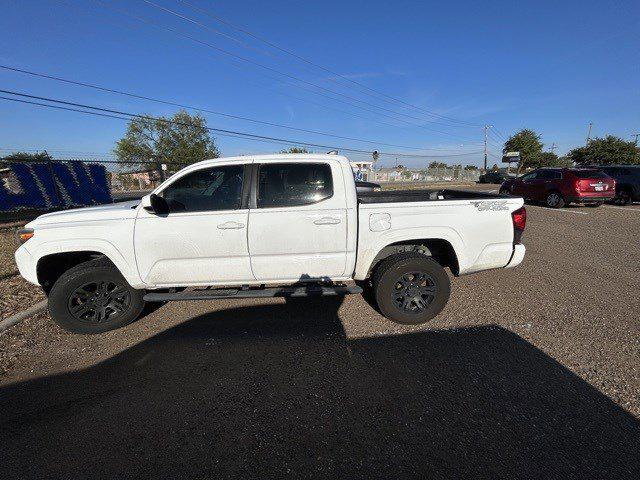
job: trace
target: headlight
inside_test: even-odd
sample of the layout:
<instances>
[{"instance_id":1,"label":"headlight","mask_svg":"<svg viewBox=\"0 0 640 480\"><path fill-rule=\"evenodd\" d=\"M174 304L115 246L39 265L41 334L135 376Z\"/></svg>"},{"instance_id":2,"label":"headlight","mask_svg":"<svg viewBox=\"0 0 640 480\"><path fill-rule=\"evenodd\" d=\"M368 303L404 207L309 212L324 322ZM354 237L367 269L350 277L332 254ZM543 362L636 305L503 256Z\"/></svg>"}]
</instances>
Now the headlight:
<instances>
[{"instance_id":1,"label":"headlight","mask_svg":"<svg viewBox=\"0 0 640 480\"><path fill-rule=\"evenodd\" d=\"M17 232L17 237L20 244L24 244L27 241L34 236L34 231L35 230L26 228L27 229L19 229Z\"/></svg>"}]
</instances>

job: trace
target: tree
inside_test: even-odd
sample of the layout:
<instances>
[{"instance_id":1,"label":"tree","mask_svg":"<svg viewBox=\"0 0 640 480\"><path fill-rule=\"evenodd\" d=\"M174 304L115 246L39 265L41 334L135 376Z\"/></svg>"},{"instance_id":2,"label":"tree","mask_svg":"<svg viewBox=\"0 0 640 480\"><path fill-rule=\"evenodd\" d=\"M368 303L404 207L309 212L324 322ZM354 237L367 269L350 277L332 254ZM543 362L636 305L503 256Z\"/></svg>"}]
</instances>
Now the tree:
<instances>
[{"instance_id":1,"label":"tree","mask_svg":"<svg viewBox=\"0 0 640 480\"><path fill-rule=\"evenodd\" d=\"M628 142L618 137L610 135L604 138L597 138L590 140L587 146L575 148L569 152L568 157L578 165L591 165L595 164L599 165L616 164L640 164L640 150L634 142Z\"/></svg>"},{"instance_id":2,"label":"tree","mask_svg":"<svg viewBox=\"0 0 640 480\"><path fill-rule=\"evenodd\" d=\"M306 148L302 147L291 147L288 149L280 151L280 153L285 154L299 154L310 153Z\"/></svg>"},{"instance_id":3,"label":"tree","mask_svg":"<svg viewBox=\"0 0 640 480\"><path fill-rule=\"evenodd\" d=\"M140 162L146 169L156 169L159 163L173 163L190 164L206 159L219 157L220 153L208 129L206 120L198 114L192 115L182 109L170 118L160 117L138 117L130 121L124 137L117 142L114 151L119 162Z\"/></svg>"},{"instance_id":4,"label":"tree","mask_svg":"<svg viewBox=\"0 0 640 480\"><path fill-rule=\"evenodd\" d=\"M512 136L506 141L503 149L503 153L514 151L520 152L520 163L518 167L518 172L523 168L536 168L539 166L540 156L542 153L543 145L541 141L541 136L534 131L529 129L523 129Z\"/></svg>"},{"instance_id":5,"label":"tree","mask_svg":"<svg viewBox=\"0 0 640 480\"><path fill-rule=\"evenodd\" d=\"M50 155L45 151L34 153L18 152L7 155L1 158L2 160L15 162L26 161L44 161L51 160Z\"/></svg>"},{"instance_id":6,"label":"tree","mask_svg":"<svg viewBox=\"0 0 640 480\"><path fill-rule=\"evenodd\" d=\"M465 167L464 165L464 170L478 170L478 167L474 165L466 165Z\"/></svg>"},{"instance_id":7,"label":"tree","mask_svg":"<svg viewBox=\"0 0 640 480\"><path fill-rule=\"evenodd\" d=\"M51 156L45 151L33 153L19 152L13 153L0 158L0 167L5 167L7 162L22 162L29 161L27 162L47 161L52 160Z\"/></svg>"},{"instance_id":8,"label":"tree","mask_svg":"<svg viewBox=\"0 0 640 480\"><path fill-rule=\"evenodd\" d=\"M433 161L429 164L429 168L436 168L434 169L441 168L446 168L447 166L447 164L443 162Z\"/></svg>"}]
</instances>

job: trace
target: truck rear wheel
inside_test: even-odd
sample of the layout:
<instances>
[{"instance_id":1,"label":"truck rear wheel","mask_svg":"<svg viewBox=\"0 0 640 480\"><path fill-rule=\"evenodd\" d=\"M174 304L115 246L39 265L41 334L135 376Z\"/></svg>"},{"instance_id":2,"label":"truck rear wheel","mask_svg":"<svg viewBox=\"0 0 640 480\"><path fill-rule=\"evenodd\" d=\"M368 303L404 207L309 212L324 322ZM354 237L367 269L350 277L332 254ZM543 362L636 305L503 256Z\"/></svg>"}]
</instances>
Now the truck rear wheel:
<instances>
[{"instance_id":1,"label":"truck rear wheel","mask_svg":"<svg viewBox=\"0 0 640 480\"><path fill-rule=\"evenodd\" d=\"M113 264L106 259L94 259L75 266L61 275L51 289L48 299L49 310L52 318L60 327L73 333L88 334L95 334L117 329L134 321L141 313L145 303L143 299L144 291L132 288Z\"/></svg>"},{"instance_id":2,"label":"truck rear wheel","mask_svg":"<svg viewBox=\"0 0 640 480\"><path fill-rule=\"evenodd\" d=\"M440 313L445 306L450 296L450 283L449 278L443 267L432 258L417 252L406 252L393 255L384 260L376 270L373 276L373 283L377 305L384 316L397 323L406 324L419 324L427 322Z\"/></svg>"}]
</instances>

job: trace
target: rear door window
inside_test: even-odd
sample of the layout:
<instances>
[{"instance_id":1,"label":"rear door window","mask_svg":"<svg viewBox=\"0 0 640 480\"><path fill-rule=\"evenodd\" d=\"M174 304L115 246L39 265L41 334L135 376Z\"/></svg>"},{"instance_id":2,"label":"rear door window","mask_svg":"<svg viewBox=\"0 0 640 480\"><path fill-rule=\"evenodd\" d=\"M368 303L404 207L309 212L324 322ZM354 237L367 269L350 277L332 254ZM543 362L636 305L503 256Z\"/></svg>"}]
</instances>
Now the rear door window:
<instances>
[{"instance_id":1,"label":"rear door window","mask_svg":"<svg viewBox=\"0 0 640 480\"><path fill-rule=\"evenodd\" d=\"M601 178L603 179L609 177L605 173L599 170L576 170L572 172L576 177L581 179L596 178Z\"/></svg>"},{"instance_id":2,"label":"rear door window","mask_svg":"<svg viewBox=\"0 0 640 480\"><path fill-rule=\"evenodd\" d=\"M299 206L317 203L333 196L333 185L330 165L325 163L275 163L260 165L258 173L257 207L262 208Z\"/></svg>"}]
</instances>

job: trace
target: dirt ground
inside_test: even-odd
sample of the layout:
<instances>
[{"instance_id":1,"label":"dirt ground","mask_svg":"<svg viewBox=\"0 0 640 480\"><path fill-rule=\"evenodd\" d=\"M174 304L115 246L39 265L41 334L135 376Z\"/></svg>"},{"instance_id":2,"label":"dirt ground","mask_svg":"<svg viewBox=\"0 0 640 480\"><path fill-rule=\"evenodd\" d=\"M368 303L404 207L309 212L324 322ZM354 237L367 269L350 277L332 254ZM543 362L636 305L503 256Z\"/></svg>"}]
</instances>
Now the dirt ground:
<instances>
[{"instance_id":1,"label":"dirt ground","mask_svg":"<svg viewBox=\"0 0 640 480\"><path fill-rule=\"evenodd\" d=\"M67 335L42 314L0 335L0 351L8 352L0 382L0 443L7 446L6 478L118 477L125 472L134 477L207 476L246 478L259 476L381 478L397 476L451 478L640 478L640 265L637 260L640 231L640 204L631 207L569 208L554 210L528 205L528 226L523 239L528 251L523 264L513 270L496 270L452 279L452 296L445 310L429 324L410 327L389 323L356 294L342 300L285 303L282 299L169 303L123 329L95 336Z\"/></svg>"}]
</instances>

